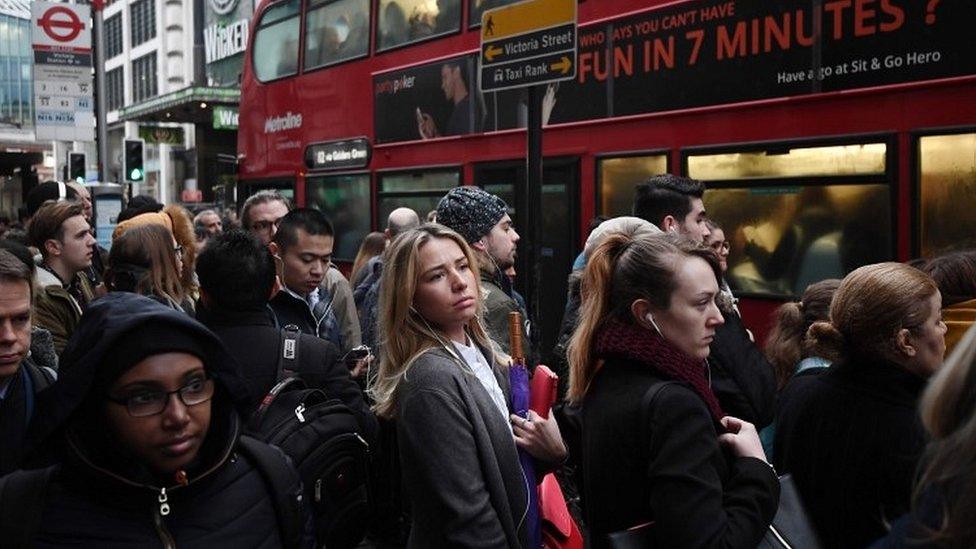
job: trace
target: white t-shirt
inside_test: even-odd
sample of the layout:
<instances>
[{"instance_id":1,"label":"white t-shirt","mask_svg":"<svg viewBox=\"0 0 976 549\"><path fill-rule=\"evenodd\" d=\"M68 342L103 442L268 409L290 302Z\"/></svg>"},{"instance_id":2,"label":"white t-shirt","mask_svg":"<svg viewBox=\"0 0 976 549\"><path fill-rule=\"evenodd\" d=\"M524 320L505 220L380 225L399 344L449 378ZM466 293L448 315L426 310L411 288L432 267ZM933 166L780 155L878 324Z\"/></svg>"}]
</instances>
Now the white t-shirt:
<instances>
[{"instance_id":1,"label":"white t-shirt","mask_svg":"<svg viewBox=\"0 0 976 549\"><path fill-rule=\"evenodd\" d=\"M506 398L490 365L475 343L469 346L456 342L452 342L462 358L473 371L495 405L510 430L509 413Z\"/></svg>"}]
</instances>

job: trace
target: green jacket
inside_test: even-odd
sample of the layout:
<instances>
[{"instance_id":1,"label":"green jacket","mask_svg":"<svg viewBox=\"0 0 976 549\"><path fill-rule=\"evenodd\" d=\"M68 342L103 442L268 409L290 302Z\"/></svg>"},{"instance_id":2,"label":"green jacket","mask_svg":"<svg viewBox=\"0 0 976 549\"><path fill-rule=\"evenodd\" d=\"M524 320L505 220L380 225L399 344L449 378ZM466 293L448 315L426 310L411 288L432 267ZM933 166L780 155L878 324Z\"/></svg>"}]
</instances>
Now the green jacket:
<instances>
[{"instance_id":1,"label":"green jacket","mask_svg":"<svg viewBox=\"0 0 976 549\"><path fill-rule=\"evenodd\" d=\"M85 303L80 304L65 288L57 276L45 269L40 267L36 270L33 324L51 331L55 352L60 356L80 320L83 306L93 299L93 291L85 275L78 277Z\"/></svg>"},{"instance_id":2,"label":"green jacket","mask_svg":"<svg viewBox=\"0 0 976 549\"><path fill-rule=\"evenodd\" d=\"M484 303L483 312L483 321L488 335L501 349L505 354L511 354L511 348L509 336L509 312L519 312L523 315L523 330L522 339L523 347L528 363L532 363L532 352L529 340L526 336L527 332L524 328L525 323L527 319L525 311L522 311L515 299L506 294L496 279L483 273L481 277L481 290Z\"/></svg>"}]
</instances>

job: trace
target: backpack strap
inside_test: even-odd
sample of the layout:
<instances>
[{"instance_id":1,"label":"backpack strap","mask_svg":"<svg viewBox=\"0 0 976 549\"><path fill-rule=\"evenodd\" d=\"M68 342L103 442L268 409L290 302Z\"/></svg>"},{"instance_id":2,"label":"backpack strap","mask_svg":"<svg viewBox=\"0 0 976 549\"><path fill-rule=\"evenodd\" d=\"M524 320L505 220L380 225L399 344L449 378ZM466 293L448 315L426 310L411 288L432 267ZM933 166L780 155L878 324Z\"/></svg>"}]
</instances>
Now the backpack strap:
<instances>
[{"instance_id":1,"label":"backpack strap","mask_svg":"<svg viewBox=\"0 0 976 549\"><path fill-rule=\"evenodd\" d=\"M288 465L287 459L279 450L246 435L240 437L239 447L259 472L266 483L271 492L283 545L287 549L296 549L301 547L305 526L305 518L303 512L301 486L296 480L297 473Z\"/></svg>"},{"instance_id":2,"label":"backpack strap","mask_svg":"<svg viewBox=\"0 0 976 549\"><path fill-rule=\"evenodd\" d=\"M56 467L52 466L44 469L26 470L16 471L0 479L0 532L5 547L16 548L31 548L31 539L37 531L43 513L43 509L51 480Z\"/></svg>"},{"instance_id":3,"label":"backpack strap","mask_svg":"<svg viewBox=\"0 0 976 549\"><path fill-rule=\"evenodd\" d=\"M297 370L297 366L299 363L299 341L300 331L297 326L290 324L280 329L279 353L276 374L276 382L279 382L286 378L293 376Z\"/></svg>"},{"instance_id":4,"label":"backpack strap","mask_svg":"<svg viewBox=\"0 0 976 549\"><path fill-rule=\"evenodd\" d=\"M658 380L653 383L646 391L641 400L641 427L648 425L652 416L654 407L654 402L664 387L675 382ZM651 433L648 432L644 448L650 447L650 439Z\"/></svg>"}]
</instances>

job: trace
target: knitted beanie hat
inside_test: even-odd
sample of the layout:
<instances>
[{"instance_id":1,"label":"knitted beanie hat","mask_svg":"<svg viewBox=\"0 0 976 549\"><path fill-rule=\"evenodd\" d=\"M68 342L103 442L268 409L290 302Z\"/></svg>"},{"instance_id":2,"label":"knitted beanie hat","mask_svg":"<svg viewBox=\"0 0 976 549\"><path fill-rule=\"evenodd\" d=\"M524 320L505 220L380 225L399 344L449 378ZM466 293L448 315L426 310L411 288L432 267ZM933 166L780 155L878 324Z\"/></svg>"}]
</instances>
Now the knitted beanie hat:
<instances>
[{"instance_id":1,"label":"knitted beanie hat","mask_svg":"<svg viewBox=\"0 0 976 549\"><path fill-rule=\"evenodd\" d=\"M503 218L507 211L507 205L502 199L477 187L471 186L462 186L451 189L439 202L437 208L437 222L459 233L469 244L477 241L489 233L494 226Z\"/></svg>"}]
</instances>

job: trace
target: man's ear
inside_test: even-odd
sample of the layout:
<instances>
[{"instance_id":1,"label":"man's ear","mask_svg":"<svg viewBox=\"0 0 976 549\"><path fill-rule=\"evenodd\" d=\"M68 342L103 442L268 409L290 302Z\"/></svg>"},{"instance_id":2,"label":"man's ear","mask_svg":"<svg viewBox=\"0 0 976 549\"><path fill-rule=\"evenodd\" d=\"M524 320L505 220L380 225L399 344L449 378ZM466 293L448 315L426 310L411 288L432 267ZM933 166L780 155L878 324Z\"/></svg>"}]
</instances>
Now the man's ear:
<instances>
[{"instance_id":1,"label":"man's ear","mask_svg":"<svg viewBox=\"0 0 976 549\"><path fill-rule=\"evenodd\" d=\"M387 242L388 243L393 240L393 237L389 228L383 230L383 232Z\"/></svg>"},{"instance_id":2,"label":"man's ear","mask_svg":"<svg viewBox=\"0 0 976 549\"><path fill-rule=\"evenodd\" d=\"M61 255L62 248L62 244L58 240L54 239L49 239L44 242L45 255L50 256L57 257Z\"/></svg>"},{"instance_id":3,"label":"man's ear","mask_svg":"<svg viewBox=\"0 0 976 549\"><path fill-rule=\"evenodd\" d=\"M268 300L270 301L281 291L282 285L280 277L276 275L272 286L269 295Z\"/></svg>"},{"instance_id":4,"label":"man's ear","mask_svg":"<svg viewBox=\"0 0 976 549\"><path fill-rule=\"evenodd\" d=\"M912 358L917 354L917 349L914 343L911 333L908 329L903 328L896 334L895 345L897 352L907 357Z\"/></svg>"},{"instance_id":5,"label":"man's ear","mask_svg":"<svg viewBox=\"0 0 976 549\"><path fill-rule=\"evenodd\" d=\"M280 247L276 242L272 241L268 243L269 252L270 250L271 254L276 256L280 254Z\"/></svg>"},{"instance_id":6,"label":"man's ear","mask_svg":"<svg viewBox=\"0 0 976 549\"><path fill-rule=\"evenodd\" d=\"M486 242L484 238L479 240L471 243L471 247L482 252L487 252Z\"/></svg>"},{"instance_id":7,"label":"man's ear","mask_svg":"<svg viewBox=\"0 0 976 549\"><path fill-rule=\"evenodd\" d=\"M672 215L668 215L663 218L660 228L665 232L678 232L678 222Z\"/></svg>"}]
</instances>

